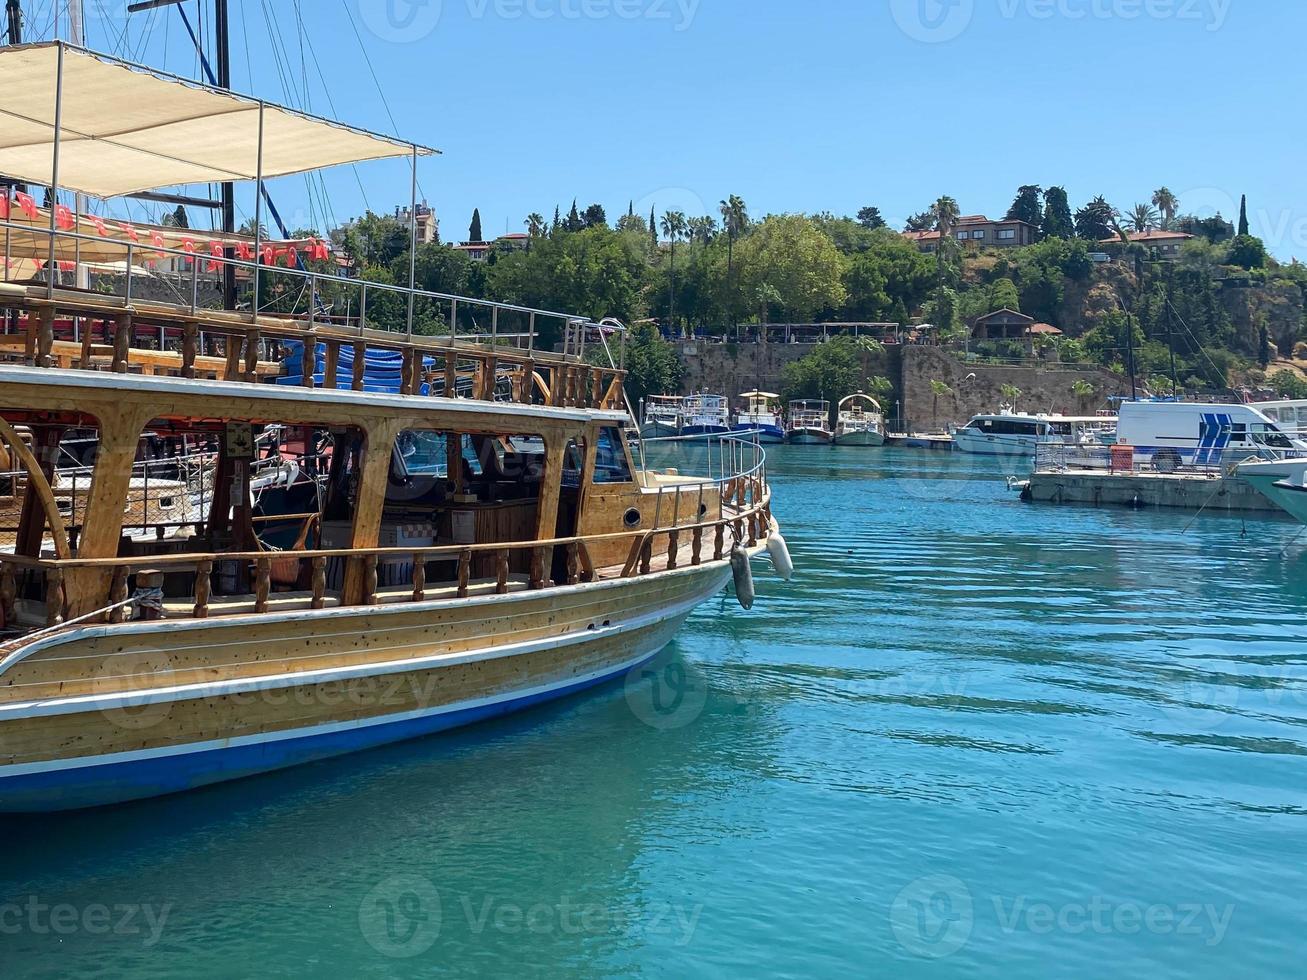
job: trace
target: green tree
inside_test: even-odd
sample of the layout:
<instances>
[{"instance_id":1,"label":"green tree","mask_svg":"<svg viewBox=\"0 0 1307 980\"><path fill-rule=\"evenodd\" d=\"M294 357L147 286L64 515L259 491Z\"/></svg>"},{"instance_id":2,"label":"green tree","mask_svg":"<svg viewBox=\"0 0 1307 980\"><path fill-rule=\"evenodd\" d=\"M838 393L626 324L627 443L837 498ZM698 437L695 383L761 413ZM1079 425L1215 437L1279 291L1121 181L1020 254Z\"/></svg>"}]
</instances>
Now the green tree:
<instances>
[{"instance_id":1,"label":"green tree","mask_svg":"<svg viewBox=\"0 0 1307 980\"><path fill-rule=\"evenodd\" d=\"M857 214L857 221L864 228L868 230L875 230L879 228L886 227L886 222L877 207L869 206L859 210Z\"/></svg>"},{"instance_id":2,"label":"green tree","mask_svg":"<svg viewBox=\"0 0 1307 980\"><path fill-rule=\"evenodd\" d=\"M1000 278L991 285L988 300L989 312L1005 309L1021 313L1019 293L1015 284L1010 278Z\"/></svg>"},{"instance_id":3,"label":"green tree","mask_svg":"<svg viewBox=\"0 0 1307 980\"><path fill-rule=\"evenodd\" d=\"M1000 388L1001 397L1015 410L1019 400L1022 396L1023 392L1020 388L1010 384L1003 384Z\"/></svg>"},{"instance_id":4,"label":"green tree","mask_svg":"<svg viewBox=\"0 0 1307 980\"><path fill-rule=\"evenodd\" d=\"M1259 327L1259 351L1258 362L1263 369L1267 368L1273 359L1270 342L1269 331L1263 319Z\"/></svg>"},{"instance_id":5,"label":"green tree","mask_svg":"<svg viewBox=\"0 0 1307 980\"><path fill-rule=\"evenodd\" d=\"M1071 384L1071 392L1075 396L1080 407L1081 411L1087 411L1086 404L1096 393L1096 387L1090 382L1083 379L1078 379Z\"/></svg>"},{"instance_id":6,"label":"green tree","mask_svg":"<svg viewBox=\"0 0 1307 980\"><path fill-rule=\"evenodd\" d=\"M1248 235L1239 235L1233 240L1230 246L1228 254L1228 262L1248 270L1265 268L1268 260L1268 255L1264 244L1261 239Z\"/></svg>"},{"instance_id":7,"label":"green tree","mask_svg":"<svg viewBox=\"0 0 1307 980\"><path fill-rule=\"evenodd\" d=\"M782 373L783 396L789 400L827 400L833 405L843 398L858 391L867 391L873 387L875 379L866 369L866 355L876 352L878 345L868 344L847 336L838 336L819 344L805 357L786 366Z\"/></svg>"},{"instance_id":8,"label":"green tree","mask_svg":"<svg viewBox=\"0 0 1307 980\"><path fill-rule=\"evenodd\" d=\"M683 236L687 229L687 219L683 212L677 211L669 211L664 214L661 223L661 229L670 244L669 253L670 284L669 289L669 325L674 331L676 324L676 292L675 257L677 241Z\"/></svg>"},{"instance_id":9,"label":"green tree","mask_svg":"<svg viewBox=\"0 0 1307 980\"><path fill-rule=\"evenodd\" d=\"M1170 229L1174 220L1180 204L1179 200L1169 188L1164 186L1155 191L1150 202L1157 208L1161 215L1163 228Z\"/></svg>"},{"instance_id":10,"label":"green tree","mask_svg":"<svg viewBox=\"0 0 1307 980\"><path fill-rule=\"evenodd\" d=\"M475 243L479 243L484 241L483 237L482 224L479 208L474 208L469 230L469 241Z\"/></svg>"},{"instance_id":11,"label":"green tree","mask_svg":"<svg viewBox=\"0 0 1307 980\"><path fill-rule=\"evenodd\" d=\"M923 232L931 230L934 226L935 218L933 211L929 209L920 213L912 215L907 219L905 230L909 232Z\"/></svg>"},{"instance_id":12,"label":"green tree","mask_svg":"<svg viewBox=\"0 0 1307 980\"><path fill-rule=\"evenodd\" d=\"M600 204L590 204L581 217L581 223L584 228L607 225L607 221L605 209Z\"/></svg>"},{"instance_id":13,"label":"green tree","mask_svg":"<svg viewBox=\"0 0 1307 980\"><path fill-rule=\"evenodd\" d=\"M577 208L577 201L574 199L568 215L564 223L564 230L570 233L574 233L583 229L584 225Z\"/></svg>"},{"instance_id":14,"label":"green tree","mask_svg":"<svg viewBox=\"0 0 1307 980\"><path fill-rule=\"evenodd\" d=\"M734 259L734 246L736 241L748 227L749 218L746 204L742 198L733 194L720 202L719 208L727 238L727 291L726 306L731 325L738 337L738 283L735 276Z\"/></svg>"},{"instance_id":15,"label":"green tree","mask_svg":"<svg viewBox=\"0 0 1307 980\"><path fill-rule=\"evenodd\" d=\"M1092 242L1100 242L1114 237L1116 220L1115 211L1102 196L1098 196L1077 212L1075 218L1075 232L1077 237Z\"/></svg>"},{"instance_id":16,"label":"green tree","mask_svg":"<svg viewBox=\"0 0 1307 980\"><path fill-rule=\"evenodd\" d=\"M1247 213L1247 202L1246 195L1241 196L1240 214L1239 218L1237 236L1244 237L1249 236L1249 225Z\"/></svg>"},{"instance_id":17,"label":"green tree","mask_svg":"<svg viewBox=\"0 0 1307 980\"><path fill-rule=\"evenodd\" d=\"M630 328L626 341L626 367L628 372L625 384L627 395L634 407L651 395L672 394L679 390L682 371L682 366L674 345L667 342L652 323L639 323Z\"/></svg>"},{"instance_id":18,"label":"green tree","mask_svg":"<svg viewBox=\"0 0 1307 980\"><path fill-rule=\"evenodd\" d=\"M533 239L543 237L546 232L545 218L538 213L533 212L527 218L525 222L528 232L529 237Z\"/></svg>"},{"instance_id":19,"label":"green tree","mask_svg":"<svg viewBox=\"0 0 1307 980\"><path fill-rule=\"evenodd\" d=\"M742 292L754 301L764 323L771 309L797 321L810 320L818 311L838 309L847 297L843 282L844 260L830 239L808 218L801 215L771 216L756 226L739 244L735 252Z\"/></svg>"},{"instance_id":20,"label":"green tree","mask_svg":"<svg viewBox=\"0 0 1307 980\"><path fill-rule=\"evenodd\" d=\"M1128 222L1135 232L1143 233L1156 226L1159 217L1158 212L1151 205L1141 203L1135 205L1128 216Z\"/></svg>"},{"instance_id":21,"label":"green tree","mask_svg":"<svg viewBox=\"0 0 1307 980\"><path fill-rule=\"evenodd\" d=\"M1302 399L1307 398L1307 382L1293 372L1285 369L1277 372L1267 379L1267 383L1282 397L1288 399Z\"/></svg>"},{"instance_id":22,"label":"green tree","mask_svg":"<svg viewBox=\"0 0 1307 980\"><path fill-rule=\"evenodd\" d=\"M1068 239L1074 236L1075 230L1067 193L1064 187L1056 186L1047 189L1044 193L1044 213L1041 228L1042 237Z\"/></svg>"},{"instance_id":23,"label":"green tree","mask_svg":"<svg viewBox=\"0 0 1307 980\"><path fill-rule=\"evenodd\" d=\"M1018 190L1017 195L1007 213L1006 220L1017 220L1024 221L1039 230L1043 220L1043 211L1041 205L1042 188L1037 185L1023 185Z\"/></svg>"}]
</instances>

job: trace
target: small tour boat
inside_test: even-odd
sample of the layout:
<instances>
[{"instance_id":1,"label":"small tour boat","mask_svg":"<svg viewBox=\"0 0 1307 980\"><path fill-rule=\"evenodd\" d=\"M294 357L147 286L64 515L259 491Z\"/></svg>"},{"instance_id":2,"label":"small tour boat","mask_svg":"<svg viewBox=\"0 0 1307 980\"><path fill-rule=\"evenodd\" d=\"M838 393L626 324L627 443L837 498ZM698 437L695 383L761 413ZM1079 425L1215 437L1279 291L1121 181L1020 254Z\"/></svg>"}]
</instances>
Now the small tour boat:
<instances>
[{"instance_id":1,"label":"small tour boat","mask_svg":"<svg viewBox=\"0 0 1307 980\"><path fill-rule=\"evenodd\" d=\"M639 431L641 438L651 439L675 437L680 434L683 406L683 398L679 396L656 395L647 397L644 403L644 415Z\"/></svg>"},{"instance_id":2,"label":"small tour boat","mask_svg":"<svg viewBox=\"0 0 1307 980\"><path fill-rule=\"evenodd\" d=\"M842 400L838 407L834 443L840 446L865 446L878 447L885 445L885 434L883 416L879 403L861 391Z\"/></svg>"},{"instance_id":3,"label":"small tour boat","mask_svg":"<svg viewBox=\"0 0 1307 980\"><path fill-rule=\"evenodd\" d=\"M1279 460L1249 460L1238 466L1237 475L1302 523L1307 523L1307 458L1298 457Z\"/></svg>"},{"instance_id":4,"label":"small tour boat","mask_svg":"<svg viewBox=\"0 0 1307 980\"><path fill-rule=\"evenodd\" d=\"M0 284L0 427L17 527L11 551L0 552L0 812L43 812L90 807L166 794L450 729L568 695L635 671L665 647L691 612L733 581L741 606L754 602L750 559L766 551L782 575L792 568L772 512L763 448L738 436L713 441L708 477L638 466L626 440L625 347L602 368L586 359L612 322L418 290L413 270L406 288L273 264L241 240L185 249L151 243L149 252L188 266L188 298L156 299L137 282L137 241L67 231L48 209L34 222L5 196L0 228L24 272ZM231 180L257 166L253 198L262 202L265 178L396 156L416 162L422 148L59 44L0 47L0 114L30 122L17 149L0 140L0 173L48 191L56 210L75 191L102 199L201 180ZM136 506L142 442L164 435L211 455L201 512L189 514L186 536L172 535L169 510ZM78 257L69 237L121 257L123 274L90 291L74 287ZM467 310L492 333L425 337L414 330L415 310L445 308L451 325ZM54 450L72 433L94 445L75 491L64 489ZM221 293L226 266L242 272L231 308L207 309L197 297ZM256 303L262 278L275 276L284 302L269 312ZM326 318L317 298L350 290L356 301ZM81 342L56 341L56 321L79 318ZM372 354L394 373L381 391L367 373ZM546 350L542 339L562 333L561 351Z\"/></svg>"},{"instance_id":5,"label":"small tour boat","mask_svg":"<svg viewBox=\"0 0 1307 980\"><path fill-rule=\"evenodd\" d=\"M680 435L684 437L715 436L728 435L731 431L729 420L729 402L725 396L705 393L685 397L682 412Z\"/></svg>"},{"instance_id":6,"label":"small tour boat","mask_svg":"<svg viewBox=\"0 0 1307 980\"><path fill-rule=\"evenodd\" d=\"M971 454L1003 456L1035 456L1041 446L1103 446L1102 436L1111 429L1114 419L1096 416L1082 417L1020 413L1003 407L998 413L977 415L952 435L957 450Z\"/></svg>"},{"instance_id":7,"label":"small tour boat","mask_svg":"<svg viewBox=\"0 0 1307 980\"><path fill-rule=\"evenodd\" d=\"M750 391L739 395L746 405L738 415L734 429L736 433L755 438L760 444L784 444L786 436L783 417L778 404L779 395L758 391Z\"/></svg>"},{"instance_id":8,"label":"small tour boat","mask_svg":"<svg viewBox=\"0 0 1307 980\"><path fill-rule=\"evenodd\" d=\"M794 444L808 444L831 445L833 436L830 426L830 402L815 400L797 400L790 403L787 430L787 442Z\"/></svg>"}]
</instances>

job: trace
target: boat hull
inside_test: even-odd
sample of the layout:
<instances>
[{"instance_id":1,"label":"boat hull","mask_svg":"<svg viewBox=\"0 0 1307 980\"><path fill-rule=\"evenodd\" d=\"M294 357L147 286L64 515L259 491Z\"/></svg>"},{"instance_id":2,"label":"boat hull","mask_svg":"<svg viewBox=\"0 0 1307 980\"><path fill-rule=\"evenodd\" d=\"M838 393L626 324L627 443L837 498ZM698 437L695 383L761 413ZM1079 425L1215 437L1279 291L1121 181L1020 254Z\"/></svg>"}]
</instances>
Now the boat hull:
<instances>
[{"instance_id":1,"label":"boat hull","mask_svg":"<svg viewBox=\"0 0 1307 980\"><path fill-rule=\"evenodd\" d=\"M1281 481L1263 489L1263 493L1300 522L1307 523L1307 487L1299 484Z\"/></svg>"},{"instance_id":2,"label":"boat hull","mask_svg":"<svg viewBox=\"0 0 1307 980\"><path fill-rule=\"evenodd\" d=\"M538 592L446 602L186 622L79 629L59 636L0 672L5 697L0 704L0 812L42 812L93 807L168 794L447 730L537 705L620 677L654 656L666 645L695 606L720 590L730 578L729 562ZM65 683L66 697L48 697L57 676L77 662L77 681ZM140 682L123 686L134 661ZM21 700L25 691L46 696Z\"/></svg>"},{"instance_id":3,"label":"boat hull","mask_svg":"<svg viewBox=\"0 0 1307 980\"><path fill-rule=\"evenodd\" d=\"M882 433L875 431L858 431L837 434L834 438L834 444L838 446L879 447L885 445L885 437Z\"/></svg>"},{"instance_id":4,"label":"boat hull","mask_svg":"<svg viewBox=\"0 0 1307 980\"><path fill-rule=\"evenodd\" d=\"M678 427L672 422L645 422L639 429L640 436L645 439L652 439L678 436Z\"/></svg>"},{"instance_id":5,"label":"boat hull","mask_svg":"<svg viewBox=\"0 0 1307 980\"><path fill-rule=\"evenodd\" d=\"M787 443L798 445L830 445L832 441L832 434L823 430L811 429L793 429L787 435Z\"/></svg>"},{"instance_id":6,"label":"boat hull","mask_svg":"<svg viewBox=\"0 0 1307 980\"><path fill-rule=\"evenodd\" d=\"M735 435L755 436L760 444L769 445L783 444L785 440L785 432L779 426L764 424L741 424L736 426L733 431Z\"/></svg>"},{"instance_id":7,"label":"boat hull","mask_svg":"<svg viewBox=\"0 0 1307 980\"><path fill-rule=\"evenodd\" d=\"M968 429L961 429L954 433L954 445L960 451L977 455L1008 456L1035 456L1040 442L1039 437L1034 435L1002 434L987 434Z\"/></svg>"},{"instance_id":8,"label":"boat hull","mask_svg":"<svg viewBox=\"0 0 1307 980\"><path fill-rule=\"evenodd\" d=\"M716 425L692 424L682 427L679 434L683 437L699 437L725 435L730 434L731 430L724 426Z\"/></svg>"}]
</instances>

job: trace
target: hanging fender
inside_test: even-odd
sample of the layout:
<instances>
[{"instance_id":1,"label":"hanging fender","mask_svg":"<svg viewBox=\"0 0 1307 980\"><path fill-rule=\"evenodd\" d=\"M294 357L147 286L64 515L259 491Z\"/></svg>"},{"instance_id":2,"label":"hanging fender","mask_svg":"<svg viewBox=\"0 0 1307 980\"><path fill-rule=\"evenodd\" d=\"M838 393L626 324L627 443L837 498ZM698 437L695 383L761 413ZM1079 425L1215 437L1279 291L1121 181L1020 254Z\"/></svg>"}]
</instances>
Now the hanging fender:
<instances>
[{"instance_id":1,"label":"hanging fender","mask_svg":"<svg viewBox=\"0 0 1307 980\"><path fill-rule=\"evenodd\" d=\"M747 611L752 609L755 599L755 593L749 556L747 550L737 542L732 549L730 559L737 599L742 607Z\"/></svg>"},{"instance_id":2,"label":"hanging fender","mask_svg":"<svg viewBox=\"0 0 1307 980\"><path fill-rule=\"evenodd\" d=\"M787 544L779 530L773 530L767 541L767 550L775 570L785 582L790 582L794 573L794 567Z\"/></svg>"}]
</instances>

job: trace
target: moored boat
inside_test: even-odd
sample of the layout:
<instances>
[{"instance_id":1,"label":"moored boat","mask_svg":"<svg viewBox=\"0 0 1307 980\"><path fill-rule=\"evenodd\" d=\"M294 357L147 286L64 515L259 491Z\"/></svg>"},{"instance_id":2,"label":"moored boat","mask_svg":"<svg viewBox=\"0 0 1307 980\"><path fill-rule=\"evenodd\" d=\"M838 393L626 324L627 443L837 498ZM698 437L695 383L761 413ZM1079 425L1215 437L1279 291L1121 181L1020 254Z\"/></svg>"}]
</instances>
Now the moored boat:
<instances>
[{"instance_id":1,"label":"moored boat","mask_svg":"<svg viewBox=\"0 0 1307 980\"><path fill-rule=\"evenodd\" d=\"M729 403L725 396L705 393L685 397L683 404L680 433L682 437L720 436L728 434L731 430L729 422Z\"/></svg>"},{"instance_id":2,"label":"moored boat","mask_svg":"<svg viewBox=\"0 0 1307 980\"><path fill-rule=\"evenodd\" d=\"M999 412L974 416L965 426L955 430L953 434L954 445L960 451L973 454L1000 456L1034 456L1042 446L1100 446L1111 431L1114 419L1100 416L1084 417L1053 415L1035 415L1002 408Z\"/></svg>"},{"instance_id":3,"label":"moored boat","mask_svg":"<svg viewBox=\"0 0 1307 980\"><path fill-rule=\"evenodd\" d=\"M880 405L871 397L859 392L842 400L838 407L836 428L832 438L837 446L866 446L879 447L885 444L884 423Z\"/></svg>"},{"instance_id":4,"label":"moored boat","mask_svg":"<svg viewBox=\"0 0 1307 980\"><path fill-rule=\"evenodd\" d=\"M744 401L744 408L737 414L734 432L753 437L761 444L780 444L785 442L784 420L778 404L779 395L754 390L740 394L740 398Z\"/></svg>"},{"instance_id":5,"label":"moored boat","mask_svg":"<svg viewBox=\"0 0 1307 980\"><path fill-rule=\"evenodd\" d=\"M680 434L683 411L683 398L679 396L656 395L647 397L644 402L644 416L639 429L640 437L646 439L669 438Z\"/></svg>"},{"instance_id":6,"label":"moored boat","mask_svg":"<svg viewBox=\"0 0 1307 980\"><path fill-rule=\"evenodd\" d=\"M833 435L830 426L830 402L818 400L798 400L790 402L786 434L787 443L804 445L831 445Z\"/></svg>"},{"instance_id":7,"label":"moored boat","mask_svg":"<svg viewBox=\"0 0 1307 980\"><path fill-rule=\"evenodd\" d=\"M44 281L10 282L0 289L0 314L25 345L7 345L12 363L0 365L0 440L23 481L14 553L0 555L0 812L68 810L170 793L455 727L556 698L622 675L658 653L694 608L733 580L743 603L753 594L748 558L780 544L762 450L747 440L727 439L711 479L640 468L629 451L621 359L599 368L583 359L586 338L606 328L580 317L372 283L349 283L361 296L350 315L323 320L316 294L345 286L301 269L277 269L290 298L275 314L258 310L260 264L227 255L168 254L217 282L228 264L249 273L245 312L177 303L134 297L129 243L124 292L115 294L63 288L51 263ZM64 174L0 147L0 171L37 184L104 195L240 171L231 160L268 160L285 173L386 156L417 157L419 148L161 76L71 47L0 48L0 75L58 72L49 109L30 103L60 141L59 108L68 101L87 147L111 133L122 151L101 167L94 150L74 156ZM141 440L151 432L214 446L212 492L187 538L168 538L157 515L128 516ZM326 471L311 481L307 513L272 515L296 533L271 542L255 506L261 443L317 449ZM36 446L57 446L67 431L89 432L97 447L83 503L61 508L48 458L29 449L20 427ZM88 346L111 351L62 367L50 356L55 316L83 317ZM412 329L415 307L449 308L450 335L426 339ZM397 392L366 390L368 352L397 364ZM322 366L280 364L280 385L261 366L322 346ZM503 332L483 338L457 332L460 307ZM561 353L545 352L539 327L552 320L565 337ZM24 226L25 240L49 248L64 231ZM212 126L222 137L186 143L172 129ZM221 350L216 378L197 376L196 358ZM122 173L135 146L150 177ZM165 330L180 338L180 350L149 350ZM146 357L160 369L147 376L131 372ZM14 97L0 83L0 111ZM124 535L139 519L146 534Z\"/></svg>"}]
</instances>

